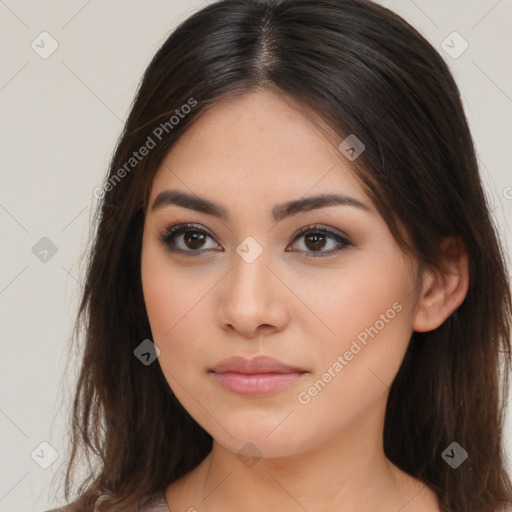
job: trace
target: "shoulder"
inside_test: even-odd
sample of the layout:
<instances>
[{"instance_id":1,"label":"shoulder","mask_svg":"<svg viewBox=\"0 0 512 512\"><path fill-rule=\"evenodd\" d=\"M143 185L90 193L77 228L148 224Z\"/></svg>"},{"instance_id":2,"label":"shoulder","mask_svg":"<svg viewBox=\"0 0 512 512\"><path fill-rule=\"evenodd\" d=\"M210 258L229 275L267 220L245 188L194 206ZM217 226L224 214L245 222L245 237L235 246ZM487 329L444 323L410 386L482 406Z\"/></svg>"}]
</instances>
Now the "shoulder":
<instances>
[{"instance_id":1,"label":"shoulder","mask_svg":"<svg viewBox=\"0 0 512 512\"><path fill-rule=\"evenodd\" d=\"M112 496L107 494L100 495L91 502L86 503L82 500L77 500L69 504L56 508L43 511L44 512L170 512L164 497L164 493L162 492L146 496L140 500L138 505L134 507L124 507L120 508L113 503Z\"/></svg>"}]
</instances>

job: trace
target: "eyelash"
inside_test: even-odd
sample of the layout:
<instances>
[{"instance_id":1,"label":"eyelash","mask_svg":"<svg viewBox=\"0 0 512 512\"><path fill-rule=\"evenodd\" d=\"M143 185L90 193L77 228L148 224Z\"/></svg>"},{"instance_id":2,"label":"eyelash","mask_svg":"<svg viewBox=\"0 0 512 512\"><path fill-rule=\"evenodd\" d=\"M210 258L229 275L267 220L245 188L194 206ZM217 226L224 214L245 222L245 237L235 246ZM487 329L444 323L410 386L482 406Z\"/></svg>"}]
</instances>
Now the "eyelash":
<instances>
[{"instance_id":1,"label":"eyelash","mask_svg":"<svg viewBox=\"0 0 512 512\"><path fill-rule=\"evenodd\" d=\"M348 240L339 234L326 228L317 225L302 227L295 235L292 241L294 243L306 234L321 234L336 241L341 247L337 249L328 251L287 251L290 252L299 252L303 253L305 257L309 257L316 258L329 256L340 252L347 247L353 245ZM171 248L171 242L173 242L175 237L188 231L196 233L200 233L214 239L213 235L205 229L195 224L180 224L167 227L159 236L160 240L170 252L181 254L194 257L206 250L189 250L185 251ZM207 252L214 249L206 249Z\"/></svg>"}]
</instances>

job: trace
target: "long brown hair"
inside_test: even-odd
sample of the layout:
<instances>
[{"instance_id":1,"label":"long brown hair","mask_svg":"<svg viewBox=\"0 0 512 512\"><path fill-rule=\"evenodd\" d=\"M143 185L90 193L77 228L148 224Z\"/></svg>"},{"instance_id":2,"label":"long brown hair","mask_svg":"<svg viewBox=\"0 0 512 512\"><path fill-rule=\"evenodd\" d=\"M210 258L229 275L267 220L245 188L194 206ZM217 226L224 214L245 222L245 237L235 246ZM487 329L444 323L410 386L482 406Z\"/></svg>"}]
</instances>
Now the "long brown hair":
<instances>
[{"instance_id":1,"label":"long brown hair","mask_svg":"<svg viewBox=\"0 0 512 512\"><path fill-rule=\"evenodd\" d=\"M146 70L114 154L98 205L94 239L87 265L85 286L74 333L82 359L71 418L72 441L65 481L65 498L70 501L76 463L84 456L91 464L91 473L76 490L84 509L103 491L116 497L119 505L136 503L141 497L164 490L167 485L193 469L211 450L212 438L177 401L157 363L145 366L133 354L142 341L152 338L142 294L140 268L143 222L153 176L165 156L193 121L221 97L264 88L295 99L341 138L352 133L364 142L365 150L352 165L398 243L415 254L420 263L437 265L440 260L440 241L447 236L459 237L467 248L470 264L470 286L463 304L433 332L413 333L407 353L390 390L384 428L384 451L390 461L437 492L443 512L490 512L512 502L512 485L505 468L502 435L511 361L510 340L511 299L502 252L481 184L473 143L456 84L444 60L418 32L392 11L366 0L221 0L193 14L172 32ZM443 460L442 453L453 442L459 443L470 456L455 470ZM150 150L135 162L133 153L145 145ZM83 344L78 340L83 326Z\"/></svg>"}]
</instances>

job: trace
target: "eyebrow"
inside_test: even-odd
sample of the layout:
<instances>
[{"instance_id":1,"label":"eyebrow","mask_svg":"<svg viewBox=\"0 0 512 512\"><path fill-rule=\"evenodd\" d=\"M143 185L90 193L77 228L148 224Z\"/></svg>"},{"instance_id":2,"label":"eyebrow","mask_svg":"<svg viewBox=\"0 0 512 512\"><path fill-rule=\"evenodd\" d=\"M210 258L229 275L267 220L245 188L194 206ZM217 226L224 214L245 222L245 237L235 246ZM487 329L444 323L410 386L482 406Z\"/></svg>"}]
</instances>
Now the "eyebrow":
<instances>
[{"instance_id":1,"label":"eyebrow","mask_svg":"<svg viewBox=\"0 0 512 512\"><path fill-rule=\"evenodd\" d=\"M357 207L369 212L369 206L356 199L342 194L334 193L326 193L318 195L293 200L277 205L272 208L272 216L275 221L279 221L285 218L299 213L336 205ZM154 211L169 205L175 205L205 213L227 221L229 220L229 215L228 210L221 205L211 200L176 190L165 190L158 194L150 210Z\"/></svg>"}]
</instances>

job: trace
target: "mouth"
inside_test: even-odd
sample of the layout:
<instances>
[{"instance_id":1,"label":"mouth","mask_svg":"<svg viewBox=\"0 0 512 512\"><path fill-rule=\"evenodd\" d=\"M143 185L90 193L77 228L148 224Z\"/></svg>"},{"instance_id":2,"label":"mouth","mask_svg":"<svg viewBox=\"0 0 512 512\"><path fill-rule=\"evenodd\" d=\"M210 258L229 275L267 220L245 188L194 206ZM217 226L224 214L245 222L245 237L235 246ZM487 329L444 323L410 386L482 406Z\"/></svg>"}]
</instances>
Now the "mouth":
<instances>
[{"instance_id":1,"label":"mouth","mask_svg":"<svg viewBox=\"0 0 512 512\"><path fill-rule=\"evenodd\" d=\"M306 370L286 364L274 358L266 356L258 356L251 359L247 359L240 356L236 356L223 360L209 370L209 373L221 387L236 394L248 396L260 396L276 392L291 386L308 373Z\"/></svg>"}]
</instances>

